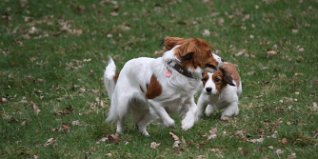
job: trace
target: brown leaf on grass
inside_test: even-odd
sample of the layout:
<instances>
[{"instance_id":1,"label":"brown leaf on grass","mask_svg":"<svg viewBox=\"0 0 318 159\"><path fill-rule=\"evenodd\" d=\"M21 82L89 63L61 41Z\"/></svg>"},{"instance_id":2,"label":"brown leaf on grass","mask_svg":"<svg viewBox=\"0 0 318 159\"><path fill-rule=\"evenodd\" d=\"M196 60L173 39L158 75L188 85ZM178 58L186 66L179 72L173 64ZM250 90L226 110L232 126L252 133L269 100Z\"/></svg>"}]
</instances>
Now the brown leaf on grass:
<instances>
[{"instance_id":1,"label":"brown leaf on grass","mask_svg":"<svg viewBox=\"0 0 318 159\"><path fill-rule=\"evenodd\" d=\"M267 53L267 57L273 57L277 55L279 53L277 51L272 49L268 49L266 53Z\"/></svg>"},{"instance_id":2,"label":"brown leaf on grass","mask_svg":"<svg viewBox=\"0 0 318 159\"><path fill-rule=\"evenodd\" d=\"M296 159L297 157L296 158L296 153L293 152L287 156L287 159Z\"/></svg>"},{"instance_id":3,"label":"brown leaf on grass","mask_svg":"<svg viewBox=\"0 0 318 159\"><path fill-rule=\"evenodd\" d=\"M255 143L262 143L264 140L264 138L260 137L262 138L254 139L247 139L248 142Z\"/></svg>"},{"instance_id":4,"label":"brown leaf on grass","mask_svg":"<svg viewBox=\"0 0 318 159\"><path fill-rule=\"evenodd\" d=\"M208 150L210 151L216 155L218 159L219 158L224 158L223 154L223 150L219 148L212 148Z\"/></svg>"},{"instance_id":5,"label":"brown leaf on grass","mask_svg":"<svg viewBox=\"0 0 318 159\"><path fill-rule=\"evenodd\" d=\"M210 31L208 29L204 29L202 33L203 36L208 37L211 35Z\"/></svg>"},{"instance_id":6,"label":"brown leaf on grass","mask_svg":"<svg viewBox=\"0 0 318 159\"><path fill-rule=\"evenodd\" d=\"M23 8L27 6L28 2L28 0L20 0L20 6Z\"/></svg>"},{"instance_id":7,"label":"brown leaf on grass","mask_svg":"<svg viewBox=\"0 0 318 159\"><path fill-rule=\"evenodd\" d=\"M313 105L311 110L314 112L317 112L318 110L318 106L316 102L313 102Z\"/></svg>"},{"instance_id":8,"label":"brown leaf on grass","mask_svg":"<svg viewBox=\"0 0 318 159\"><path fill-rule=\"evenodd\" d=\"M96 144L100 144L100 143L108 141L107 142L115 143L116 144L120 142L120 138L119 134L111 134L106 136L105 136L100 139L96 142Z\"/></svg>"},{"instance_id":9,"label":"brown leaf on grass","mask_svg":"<svg viewBox=\"0 0 318 159\"><path fill-rule=\"evenodd\" d=\"M280 158L280 154L281 155L285 152L283 151L284 150L278 149L275 151L277 156Z\"/></svg>"},{"instance_id":10,"label":"brown leaf on grass","mask_svg":"<svg viewBox=\"0 0 318 159\"><path fill-rule=\"evenodd\" d=\"M284 145L287 145L288 143L288 142L287 138L282 138L284 139L280 140L280 143Z\"/></svg>"},{"instance_id":11,"label":"brown leaf on grass","mask_svg":"<svg viewBox=\"0 0 318 159\"><path fill-rule=\"evenodd\" d=\"M179 137L172 132L169 132L170 135L174 141L173 146L173 148L180 148L181 142Z\"/></svg>"},{"instance_id":12,"label":"brown leaf on grass","mask_svg":"<svg viewBox=\"0 0 318 159\"><path fill-rule=\"evenodd\" d=\"M151 141L150 148L153 149L157 149L160 145L160 143L152 142Z\"/></svg>"},{"instance_id":13,"label":"brown leaf on grass","mask_svg":"<svg viewBox=\"0 0 318 159\"><path fill-rule=\"evenodd\" d=\"M54 112L54 115L61 116L63 116L68 115L73 113L73 109L72 106L69 106L61 110L56 110L58 111Z\"/></svg>"},{"instance_id":14,"label":"brown leaf on grass","mask_svg":"<svg viewBox=\"0 0 318 159\"><path fill-rule=\"evenodd\" d=\"M240 50L236 53L235 54L236 58L237 57L244 55L247 55L247 50L246 49L242 49Z\"/></svg>"},{"instance_id":15,"label":"brown leaf on grass","mask_svg":"<svg viewBox=\"0 0 318 159\"><path fill-rule=\"evenodd\" d=\"M5 98L4 97L0 98L0 104L7 103L9 101Z\"/></svg>"},{"instance_id":16,"label":"brown leaf on grass","mask_svg":"<svg viewBox=\"0 0 318 159\"><path fill-rule=\"evenodd\" d=\"M58 130L60 132L69 133L70 132L70 128L71 128L69 125L64 123L64 124L61 125Z\"/></svg>"},{"instance_id":17,"label":"brown leaf on grass","mask_svg":"<svg viewBox=\"0 0 318 159\"><path fill-rule=\"evenodd\" d=\"M216 135L217 131L217 128L212 128L209 130L209 134L207 138L209 140L217 138L217 133Z\"/></svg>"},{"instance_id":18,"label":"brown leaf on grass","mask_svg":"<svg viewBox=\"0 0 318 159\"><path fill-rule=\"evenodd\" d=\"M79 120L74 120L76 121L72 121L71 124L73 126L80 126L81 124Z\"/></svg>"},{"instance_id":19,"label":"brown leaf on grass","mask_svg":"<svg viewBox=\"0 0 318 159\"><path fill-rule=\"evenodd\" d=\"M238 148L239 153L243 156L246 156L248 154L248 150L241 147Z\"/></svg>"},{"instance_id":20,"label":"brown leaf on grass","mask_svg":"<svg viewBox=\"0 0 318 159\"><path fill-rule=\"evenodd\" d=\"M314 131L314 135L313 136L314 138L318 138L318 129Z\"/></svg>"},{"instance_id":21,"label":"brown leaf on grass","mask_svg":"<svg viewBox=\"0 0 318 159\"><path fill-rule=\"evenodd\" d=\"M244 130L239 130L235 132L234 136L235 136L244 141L248 140L247 139L246 134L248 133Z\"/></svg>"},{"instance_id":22,"label":"brown leaf on grass","mask_svg":"<svg viewBox=\"0 0 318 159\"><path fill-rule=\"evenodd\" d=\"M38 159L40 157L37 155L33 155L33 159Z\"/></svg>"},{"instance_id":23,"label":"brown leaf on grass","mask_svg":"<svg viewBox=\"0 0 318 159\"><path fill-rule=\"evenodd\" d=\"M36 113L37 116L41 111L37 105L33 102L31 102L34 113Z\"/></svg>"},{"instance_id":24,"label":"brown leaf on grass","mask_svg":"<svg viewBox=\"0 0 318 159\"><path fill-rule=\"evenodd\" d=\"M44 145L44 147L46 147L52 145L56 143L56 139L54 138L49 138Z\"/></svg>"}]
</instances>

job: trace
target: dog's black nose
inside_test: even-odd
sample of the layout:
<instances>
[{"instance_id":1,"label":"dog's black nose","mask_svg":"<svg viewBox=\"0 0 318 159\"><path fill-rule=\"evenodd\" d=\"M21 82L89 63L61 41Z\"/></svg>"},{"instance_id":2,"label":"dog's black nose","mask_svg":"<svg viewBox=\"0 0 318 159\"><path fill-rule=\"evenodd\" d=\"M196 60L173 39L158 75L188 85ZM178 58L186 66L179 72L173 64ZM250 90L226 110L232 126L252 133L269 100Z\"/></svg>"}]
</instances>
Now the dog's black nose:
<instances>
[{"instance_id":1,"label":"dog's black nose","mask_svg":"<svg viewBox=\"0 0 318 159\"><path fill-rule=\"evenodd\" d=\"M224 62L225 61L222 57L221 60L221 62Z\"/></svg>"},{"instance_id":2,"label":"dog's black nose","mask_svg":"<svg viewBox=\"0 0 318 159\"><path fill-rule=\"evenodd\" d=\"M207 87L206 90L209 94L212 90L212 88L211 87Z\"/></svg>"}]
</instances>

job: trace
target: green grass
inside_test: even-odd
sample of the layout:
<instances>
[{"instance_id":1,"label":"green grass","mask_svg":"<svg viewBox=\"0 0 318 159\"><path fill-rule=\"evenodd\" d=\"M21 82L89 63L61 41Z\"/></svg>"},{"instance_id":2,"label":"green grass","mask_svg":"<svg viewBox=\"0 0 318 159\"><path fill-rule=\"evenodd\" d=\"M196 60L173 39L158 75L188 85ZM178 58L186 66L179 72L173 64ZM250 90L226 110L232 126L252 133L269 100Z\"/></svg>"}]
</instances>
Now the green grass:
<instances>
[{"instance_id":1,"label":"green grass","mask_svg":"<svg viewBox=\"0 0 318 159\"><path fill-rule=\"evenodd\" d=\"M223 1L219 0L206 2L198 1L164 0L144 1L64 1L58 0L52 1L28 0L30 1L4 0L0 3L0 98L0 158L98 158L110 157L115 158L195 158L199 157L214 158L286 158L294 153L299 158L316 158L318 154L318 140L315 134L318 130L318 113L313 106L313 102L318 103L318 62L318 13L318 2L314 0ZM118 143L107 142L96 144L99 139L115 132L115 126L104 121L108 108L109 101L101 83L101 79L108 55L112 55L120 67L129 59L142 56L156 57L154 52L162 49L161 40L166 36L193 37L203 38L220 51L220 55L229 61L238 64L243 82L243 94L241 98L240 115L230 122L223 122L219 120L220 113L216 113L212 118L204 118L189 131L181 131L180 119L176 117L178 124L176 128L166 128L156 125L150 125L149 130L151 137L147 138L140 135L135 129L132 123L127 122L127 129ZM185 141L180 152L172 148L173 141L168 132L173 132ZM250 143L236 133L240 130L244 131L243 136L250 139L265 138L262 143ZM208 141L205 136L214 126L218 130L216 139ZM266 52L270 49L276 50L279 54L269 58ZM56 138L56 144L43 146L49 138ZM161 143L157 149L150 149L150 142ZM208 36L201 35L206 28L212 33ZM37 114L33 111L34 104L42 111ZM70 123L77 120L81 123L78 127ZM239 56L238 52L244 48L246 52ZM277 138L270 137L277 131ZM279 149L283 153L275 153ZM280 142L284 139L289 142Z\"/></svg>"}]
</instances>

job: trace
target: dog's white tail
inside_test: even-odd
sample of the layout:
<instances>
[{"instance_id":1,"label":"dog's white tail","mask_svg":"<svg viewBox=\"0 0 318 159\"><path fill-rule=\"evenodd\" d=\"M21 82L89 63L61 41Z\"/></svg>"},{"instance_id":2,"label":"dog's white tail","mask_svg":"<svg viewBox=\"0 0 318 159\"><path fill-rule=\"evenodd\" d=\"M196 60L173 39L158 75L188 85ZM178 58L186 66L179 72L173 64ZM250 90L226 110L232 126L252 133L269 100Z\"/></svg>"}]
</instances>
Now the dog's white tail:
<instances>
[{"instance_id":1,"label":"dog's white tail","mask_svg":"<svg viewBox=\"0 0 318 159\"><path fill-rule=\"evenodd\" d=\"M114 78L116 74L116 66L112 58L110 57L109 56L109 61L105 69L104 74L103 80L104 84L105 87L109 98L111 101L112 96L115 86L116 82ZM114 120L115 116L114 116L116 109L112 103L109 110L108 116L106 120L107 122Z\"/></svg>"}]
</instances>

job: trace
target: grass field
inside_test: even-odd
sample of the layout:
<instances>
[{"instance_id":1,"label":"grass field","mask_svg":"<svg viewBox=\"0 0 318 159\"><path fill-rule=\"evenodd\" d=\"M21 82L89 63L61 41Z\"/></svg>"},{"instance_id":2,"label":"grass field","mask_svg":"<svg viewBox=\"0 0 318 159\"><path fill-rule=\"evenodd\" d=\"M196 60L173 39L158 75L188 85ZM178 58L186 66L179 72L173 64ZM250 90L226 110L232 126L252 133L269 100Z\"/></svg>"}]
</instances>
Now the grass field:
<instances>
[{"instance_id":1,"label":"grass field","mask_svg":"<svg viewBox=\"0 0 318 159\"><path fill-rule=\"evenodd\" d=\"M109 0L71 1L54 0L50 1L32 0L2 0L0 4L0 137L0 158L175 158L317 158L318 154L318 44L318 0L264 0L246 1L200 0L196 1L176 0L152 1L140 0L132 1L128 0L116 1ZM241 96L240 115L230 122L219 121L220 111L211 118L204 118L190 130L185 132L180 129L180 119L176 116L177 124L176 128L166 128L156 125L150 125L149 130L151 137L146 138L139 134L131 122L127 122L127 129L120 139L111 136L115 131L115 125L105 122L109 101L102 84L101 79L108 55L112 55L120 68L129 59L142 56L157 57L156 52L162 50L161 41L165 36L198 37L206 40L227 60L238 64L243 82L243 95ZM181 147L172 148L174 142L169 132L176 134L181 140ZM206 140L211 128L217 128L217 138L210 140ZM157 148L151 148L151 142L161 143ZM98 140L108 136L108 141L103 142Z\"/></svg>"}]
</instances>

